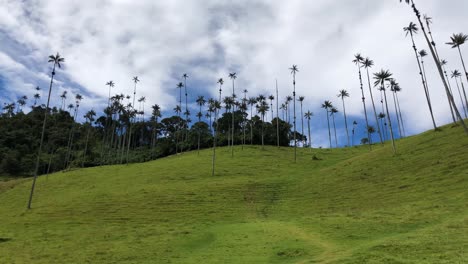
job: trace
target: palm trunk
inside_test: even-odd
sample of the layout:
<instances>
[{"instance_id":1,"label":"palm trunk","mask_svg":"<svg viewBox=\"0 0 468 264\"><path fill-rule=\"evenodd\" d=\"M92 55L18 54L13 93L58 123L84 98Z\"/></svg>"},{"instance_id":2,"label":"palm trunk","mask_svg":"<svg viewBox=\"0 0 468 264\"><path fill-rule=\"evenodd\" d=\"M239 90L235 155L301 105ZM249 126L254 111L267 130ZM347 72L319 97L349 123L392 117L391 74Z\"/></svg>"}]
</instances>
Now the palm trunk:
<instances>
[{"instance_id":1,"label":"palm trunk","mask_svg":"<svg viewBox=\"0 0 468 264\"><path fill-rule=\"evenodd\" d=\"M301 112L301 126L302 136L304 136L304 123L303 108L303 103L301 100L301 106L300 104Z\"/></svg>"},{"instance_id":2,"label":"palm trunk","mask_svg":"<svg viewBox=\"0 0 468 264\"><path fill-rule=\"evenodd\" d=\"M376 124L380 123L378 121L378 117L376 111L373 95L371 87L370 77L368 68L366 68L368 81L369 90L371 98L372 105L373 107L374 115L376 123ZM377 124L378 132L381 144L383 144L384 141L383 140L382 133L379 126ZM348 146L349 144L349 137L348 139ZM346 115L345 118L346 120Z\"/></svg>"},{"instance_id":3,"label":"palm trunk","mask_svg":"<svg viewBox=\"0 0 468 264\"><path fill-rule=\"evenodd\" d=\"M468 100L465 89L464 85L462 80L460 79L461 84L463 93L464 94L465 104L465 105L468 111Z\"/></svg>"},{"instance_id":4,"label":"palm trunk","mask_svg":"<svg viewBox=\"0 0 468 264\"><path fill-rule=\"evenodd\" d=\"M40 162L40 158L42 151L42 147L44 139L48 113L51 93L53 81L55 73L56 62L55 64L54 62L53 71L52 69L51 79L48 96L47 102L45 110L43 124L41 133L41 137L36 162L33 180L29 199L27 209L31 209L32 200L36 183L37 179Z\"/></svg>"},{"instance_id":5,"label":"palm trunk","mask_svg":"<svg viewBox=\"0 0 468 264\"><path fill-rule=\"evenodd\" d=\"M296 99L295 84L296 84L295 79L295 73L294 75L293 84L294 88L293 93L293 110L294 114L293 119L294 132L293 136L294 144L294 162L296 162L297 158L297 149L296 132L296 110L295 103Z\"/></svg>"},{"instance_id":6,"label":"palm trunk","mask_svg":"<svg viewBox=\"0 0 468 264\"><path fill-rule=\"evenodd\" d=\"M216 150L217 132L217 131L219 127L218 124L216 129L214 129L214 137L213 146L212 163L212 176L214 176L215 172L215 168ZM215 108L215 117L214 122L216 122L217 118L217 111Z\"/></svg>"},{"instance_id":7,"label":"palm trunk","mask_svg":"<svg viewBox=\"0 0 468 264\"><path fill-rule=\"evenodd\" d=\"M332 145L331 134L330 124L329 119L328 110L326 109L327 122L328 126L329 137L330 149L332 149Z\"/></svg>"},{"instance_id":8,"label":"palm trunk","mask_svg":"<svg viewBox=\"0 0 468 264\"><path fill-rule=\"evenodd\" d=\"M335 117L334 116L336 115L332 114L332 118L334 130L335 142L335 147L338 148L337 136L336 129Z\"/></svg>"},{"instance_id":9,"label":"palm trunk","mask_svg":"<svg viewBox=\"0 0 468 264\"><path fill-rule=\"evenodd\" d=\"M460 99L462 107L464 112L465 118L468 118L467 116L467 112L466 109L465 104L464 104L461 92L459 82L458 84L458 80L457 78L459 77L455 77L455 79L457 87L459 94Z\"/></svg>"},{"instance_id":10,"label":"palm trunk","mask_svg":"<svg viewBox=\"0 0 468 264\"><path fill-rule=\"evenodd\" d=\"M416 46L414 39L413 33L410 30L410 34L413 46L412 46L414 50L418 65L419 70L419 74L420 74L423 87L428 105L430 113L434 128L434 130L437 130L437 126L434 118L432 106L431 101L429 95L428 87L427 87L425 78L423 74L423 72L419 58Z\"/></svg>"},{"instance_id":11,"label":"palm trunk","mask_svg":"<svg viewBox=\"0 0 468 264\"><path fill-rule=\"evenodd\" d=\"M189 127L188 121L189 117L188 106L188 97L186 81L186 79L188 78L184 77L184 81L185 99L185 114L187 126L184 142L187 142L188 140L188 125Z\"/></svg>"},{"instance_id":12,"label":"palm trunk","mask_svg":"<svg viewBox=\"0 0 468 264\"><path fill-rule=\"evenodd\" d=\"M445 67L443 67L443 70L445 75L446 81L449 87L449 92L452 93L452 89L450 81L447 73ZM452 105L448 96L447 97L447 98L451 113L452 117L454 123L458 122L457 121L455 117L454 112Z\"/></svg>"},{"instance_id":13,"label":"palm trunk","mask_svg":"<svg viewBox=\"0 0 468 264\"><path fill-rule=\"evenodd\" d=\"M90 134L91 128L88 128L85 144L85 148L84 150L82 162L82 166L81 166L83 169L84 165L85 160L88 147L89 136Z\"/></svg>"},{"instance_id":14,"label":"palm trunk","mask_svg":"<svg viewBox=\"0 0 468 264\"><path fill-rule=\"evenodd\" d=\"M350 146L349 132L348 129L347 118L345 106L344 98L342 95L342 100L344 115L345 125L347 140L347 145ZM374 109L375 111L375 108Z\"/></svg>"},{"instance_id":15,"label":"palm trunk","mask_svg":"<svg viewBox=\"0 0 468 264\"><path fill-rule=\"evenodd\" d=\"M262 138L261 136L262 144L262 149L264 149L264 120L265 114L262 114L262 126L261 130L262 136L261 134Z\"/></svg>"},{"instance_id":16,"label":"palm trunk","mask_svg":"<svg viewBox=\"0 0 468 264\"><path fill-rule=\"evenodd\" d=\"M309 148L312 148L311 134L310 129L310 118L308 118L308 133L309 139L308 137Z\"/></svg>"},{"instance_id":17,"label":"palm trunk","mask_svg":"<svg viewBox=\"0 0 468 264\"><path fill-rule=\"evenodd\" d=\"M398 113L398 109L396 104L395 91L392 92L392 93L394 104L395 113L397 118L398 129L399 133L399 137L402 138L402 131L401 127L400 120Z\"/></svg>"},{"instance_id":18,"label":"palm trunk","mask_svg":"<svg viewBox=\"0 0 468 264\"><path fill-rule=\"evenodd\" d=\"M393 132L390 115L388 106L388 102L386 94L386 91L384 87L384 83L382 80L382 88L384 96L386 109L387 116L387 120L389 125L391 141L392 141L392 145L393 153L396 154L396 150L395 141L394 137Z\"/></svg>"},{"instance_id":19,"label":"palm trunk","mask_svg":"<svg viewBox=\"0 0 468 264\"><path fill-rule=\"evenodd\" d=\"M402 115L400 106L399 102L398 93L395 93L397 103L398 113L400 117L401 127L402 125L403 136L406 136L405 128Z\"/></svg>"},{"instance_id":20,"label":"palm trunk","mask_svg":"<svg viewBox=\"0 0 468 264\"><path fill-rule=\"evenodd\" d=\"M250 121L250 125L251 129L250 130L250 136L251 140L250 142L252 146L253 144L253 111L252 111L253 109L253 105L251 105L251 109L249 110L251 110Z\"/></svg>"},{"instance_id":21,"label":"palm trunk","mask_svg":"<svg viewBox=\"0 0 468 264\"><path fill-rule=\"evenodd\" d=\"M276 114L277 121L276 119L277 131L277 144L278 148L280 146L279 135L279 110L278 99L279 101L278 96L278 88L277 79L276 82L276 108L277 116Z\"/></svg>"},{"instance_id":22,"label":"palm trunk","mask_svg":"<svg viewBox=\"0 0 468 264\"><path fill-rule=\"evenodd\" d=\"M463 68L465 73L465 77L466 77L468 83L468 72L465 65L463 57L461 51L460 46L458 46L458 49L459 53Z\"/></svg>"},{"instance_id":23,"label":"palm trunk","mask_svg":"<svg viewBox=\"0 0 468 264\"><path fill-rule=\"evenodd\" d=\"M411 0L413 10L415 14L418 19L420 26L430 50L433 58L437 67L438 71L445 88L446 92L447 95L456 115L460 120L460 124L462 125L464 129L466 134L468 135L468 128L464 122L458 109L455 103L455 101L452 95L449 91L449 89L446 81L444 77L444 75L440 61L433 46L435 46L435 41L431 42L428 37L424 26L421 19L421 15L419 11L416 7L413 0Z\"/></svg>"},{"instance_id":24,"label":"palm trunk","mask_svg":"<svg viewBox=\"0 0 468 264\"><path fill-rule=\"evenodd\" d=\"M364 92L363 87L362 75L361 70L361 65L359 61L358 60L357 67L358 65L359 75L360 87L362 95L362 100L365 117L366 123L366 129L368 136L369 139L370 137L370 135L367 129L369 126L367 112L366 108ZM369 143L369 148L371 148L371 146Z\"/></svg>"}]
</instances>

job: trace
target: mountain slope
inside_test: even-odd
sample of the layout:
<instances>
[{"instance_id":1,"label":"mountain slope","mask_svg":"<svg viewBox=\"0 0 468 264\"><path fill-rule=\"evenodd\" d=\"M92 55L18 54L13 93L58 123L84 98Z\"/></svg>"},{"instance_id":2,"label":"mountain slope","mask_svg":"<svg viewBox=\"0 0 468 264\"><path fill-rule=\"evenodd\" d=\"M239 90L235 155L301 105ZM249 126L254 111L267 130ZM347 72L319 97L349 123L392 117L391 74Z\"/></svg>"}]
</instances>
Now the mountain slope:
<instances>
[{"instance_id":1,"label":"mountain slope","mask_svg":"<svg viewBox=\"0 0 468 264\"><path fill-rule=\"evenodd\" d=\"M461 263L468 258L468 138L459 127L446 126L441 132L429 132L397 141L398 155L392 155L390 145L374 146L372 152L365 147L329 150L323 149L299 149L297 164L293 162L293 149L269 147L236 147L233 159L228 148L219 149L215 177L211 177L211 150L182 154L147 163L84 169L44 176L39 178L32 211L25 210L31 181L0 183L0 263L250 263Z\"/></svg>"}]
</instances>

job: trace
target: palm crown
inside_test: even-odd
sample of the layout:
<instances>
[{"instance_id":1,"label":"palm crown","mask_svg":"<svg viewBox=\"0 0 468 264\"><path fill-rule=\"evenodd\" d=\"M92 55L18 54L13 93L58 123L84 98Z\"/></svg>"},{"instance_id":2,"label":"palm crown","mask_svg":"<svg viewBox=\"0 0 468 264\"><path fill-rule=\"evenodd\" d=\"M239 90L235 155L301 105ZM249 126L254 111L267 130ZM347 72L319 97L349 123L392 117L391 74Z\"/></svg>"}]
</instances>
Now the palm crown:
<instances>
[{"instance_id":1,"label":"palm crown","mask_svg":"<svg viewBox=\"0 0 468 264\"><path fill-rule=\"evenodd\" d=\"M449 38L451 38L451 42L448 42L445 44L453 46L451 47L453 48L457 48L465 43L468 39L468 35L462 34L464 33L461 33L457 34L452 34L454 35Z\"/></svg>"},{"instance_id":2,"label":"palm crown","mask_svg":"<svg viewBox=\"0 0 468 264\"><path fill-rule=\"evenodd\" d=\"M387 70L383 70L383 68L380 72L376 73L374 73L374 80L376 80L374 84L376 86L380 84L383 85L385 81L390 81L391 79L392 73L391 73Z\"/></svg>"},{"instance_id":3,"label":"palm crown","mask_svg":"<svg viewBox=\"0 0 468 264\"><path fill-rule=\"evenodd\" d=\"M349 94L346 90L342 89L344 90L340 90L338 96L339 97L343 98L348 97L349 97Z\"/></svg>"},{"instance_id":4,"label":"palm crown","mask_svg":"<svg viewBox=\"0 0 468 264\"><path fill-rule=\"evenodd\" d=\"M64 58L60 56L58 52L57 53L56 55L50 55L49 57L49 61L47 62L52 62L57 65L58 65L59 69L61 66L60 62L61 63L62 63L66 60Z\"/></svg>"},{"instance_id":5,"label":"palm crown","mask_svg":"<svg viewBox=\"0 0 468 264\"><path fill-rule=\"evenodd\" d=\"M418 30L419 30L416 24L412 22L410 22L410 24L406 27L403 28L403 29L406 33L406 37L409 33L412 37L412 35L417 34Z\"/></svg>"}]
</instances>

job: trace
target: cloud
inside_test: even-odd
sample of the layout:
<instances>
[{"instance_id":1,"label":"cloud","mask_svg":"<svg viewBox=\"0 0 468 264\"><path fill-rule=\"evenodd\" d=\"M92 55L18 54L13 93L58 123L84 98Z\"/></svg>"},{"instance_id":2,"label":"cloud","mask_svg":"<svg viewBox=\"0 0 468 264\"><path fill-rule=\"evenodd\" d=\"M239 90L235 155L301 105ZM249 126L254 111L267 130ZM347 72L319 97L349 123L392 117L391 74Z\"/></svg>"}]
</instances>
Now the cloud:
<instances>
[{"instance_id":1,"label":"cloud","mask_svg":"<svg viewBox=\"0 0 468 264\"><path fill-rule=\"evenodd\" d=\"M315 112L316 116L325 115L319 105L325 100L331 100L341 109L341 104L336 96L339 90L347 89L352 96L346 102L350 119L362 120L363 114L357 69L351 61L354 54L359 52L372 58L377 65L371 70L389 69L403 88L400 101L409 132L414 133L431 128L431 123L410 42L401 29L416 18L409 7L396 1L347 0L343 1L309 1L295 0L287 1L245 0L230 2L211 0L187 1L133 1L121 0L64 2L57 0L34 0L24 1L0 0L0 38L1 42L0 65L6 84L1 93L10 99L21 94L23 85L47 87L51 68L46 63L48 55L59 52L65 57L64 67L57 74L57 86L53 92L53 98L58 98L64 89L84 94L83 108L100 110L107 102L108 88L104 84L111 79L116 83L113 93L133 94L132 76L138 76L141 80L137 87L137 97L146 96L148 106L158 102L169 115L178 100L176 86L184 72L189 74L188 84L192 113L198 112L198 108L193 102L198 95L215 96L217 92L216 80L221 77L227 79L228 72L237 72L236 88L238 93L247 88L250 96L274 93L276 78L279 86L281 101L292 92L292 81L288 68L293 64L298 64L300 71L297 76L297 93L306 97L305 109ZM467 28L468 24L463 10L468 10L468 1L455 0L448 5L435 0L416 3L423 13L429 13L434 19L433 29L441 56L450 61L450 70L461 67L456 53L444 44L451 34ZM451 120L443 88L433 62L427 57L428 80L437 121L441 125ZM368 112L371 108L366 77L364 75L364 88ZM326 127L325 118L320 118L313 125L314 131ZM416 37L418 48L428 48L421 36ZM343 120L339 115L336 122L342 132ZM230 82L226 82L225 91L231 90ZM372 88L378 98L378 91Z\"/></svg>"}]
</instances>

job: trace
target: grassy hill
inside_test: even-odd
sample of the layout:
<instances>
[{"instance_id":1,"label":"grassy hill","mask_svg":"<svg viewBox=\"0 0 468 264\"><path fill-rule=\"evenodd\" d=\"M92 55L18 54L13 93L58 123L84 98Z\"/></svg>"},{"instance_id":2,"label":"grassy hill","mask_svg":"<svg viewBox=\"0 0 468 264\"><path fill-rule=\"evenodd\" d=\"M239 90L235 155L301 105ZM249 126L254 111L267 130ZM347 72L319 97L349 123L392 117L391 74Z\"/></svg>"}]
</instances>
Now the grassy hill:
<instances>
[{"instance_id":1,"label":"grassy hill","mask_svg":"<svg viewBox=\"0 0 468 264\"><path fill-rule=\"evenodd\" d=\"M393 156L389 145L375 146L371 152L365 147L331 150L299 149L297 164L293 163L293 150L288 148L264 147L236 147L233 159L228 148L219 149L216 176L211 177L211 150L187 153L147 163L92 168L40 177L32 210L25 210L31 180L0 182L0 263L466 263L468 259L468 138L459 127L447 127L440 132L429 132L397 141L398 155Z\"/></svg>"}]
</instances>

